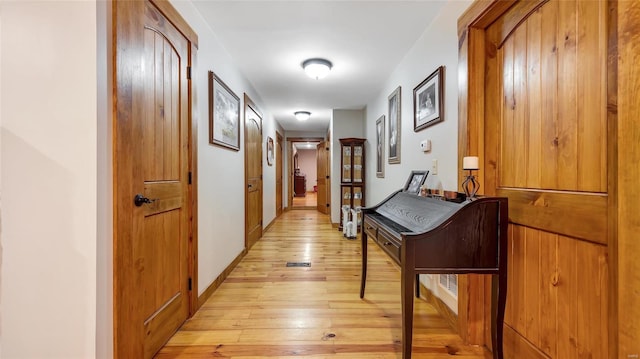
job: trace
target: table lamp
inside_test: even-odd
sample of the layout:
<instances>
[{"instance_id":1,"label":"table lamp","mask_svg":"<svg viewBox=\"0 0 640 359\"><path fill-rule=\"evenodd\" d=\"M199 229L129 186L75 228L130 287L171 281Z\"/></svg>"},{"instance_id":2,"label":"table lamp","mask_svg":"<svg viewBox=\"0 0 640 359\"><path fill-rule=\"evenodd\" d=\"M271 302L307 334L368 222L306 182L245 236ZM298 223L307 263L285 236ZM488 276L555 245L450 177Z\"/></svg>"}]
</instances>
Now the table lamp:
<instances>
[{"instance_id":1,"label":"table lamp","mask_svg":"<svg viewBox=\"0 0 640 359\"><path fill-rule=\"evenodd\" d=\"M476 194L480 186L472 172L474 170L478 170L479 166L478 165L479 161L477 156L463 157L463 170L468 170L469 172L462 184L462 187L466 196L467 200L473 200L476 198Z\"/></svg>"}]
</instances>

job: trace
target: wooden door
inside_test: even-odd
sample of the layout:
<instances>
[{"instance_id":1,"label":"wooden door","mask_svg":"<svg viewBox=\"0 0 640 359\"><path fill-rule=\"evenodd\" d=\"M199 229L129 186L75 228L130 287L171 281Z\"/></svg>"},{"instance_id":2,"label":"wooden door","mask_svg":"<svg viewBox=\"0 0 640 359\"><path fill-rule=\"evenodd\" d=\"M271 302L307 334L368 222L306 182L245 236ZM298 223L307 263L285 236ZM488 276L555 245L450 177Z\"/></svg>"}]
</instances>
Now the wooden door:
<instances>
[{"instance_id":1,"label":"wooden door","mask_svg":"<svg viewBox=\"0 0 640 359\"><path fill-rule=\"evenodd\" d=\"M619 1L611 4L613 17L618 20L617 35L618 41L615 45L618 52L616 57L609 56L611 67L617 66L617 77L609 77L608 88L617 90L617 97L610 102L610 123L617 128L618 135L615 142L616 156L618 166L612 177L616 183L615 192L609 194L617 200L611 208L610 216L618 225L614 226L616 241L610 244L609 262L611 266L610 270L614 279L610 289L612 293L611 306L615 308L612 315L616 320L617 327L610 324L610 332L614 333L610 339L610 358L629 358L640 355L640 329L637 320L629 318L640 318L640 302L637 297L640 290L640 260L640 242L638 235L640 231L640 222L638 218L640 211L640 202L632 199L640 198L640 187L637 182L640 177L640 147L640 127L638 121L640 110L640 74L637 63L640 48L640 1Z\"/></svg>"},{"instance_id":2,"label":"wooden door","mask_svg":"<svg viewBox=\"0 0 640 359\"><path fill-rule=\"evenodd\" d=\"M245 93L244 97L245 101L244 121L245 125L245 184L245 245L248 250L262 237L262 224L263 220L262 213L262 130L262 121L261 114L255 105Z\"/></svg>"},{"instance_id":3,"label":"wooden door","mask_svg":"<svg viewBox=\"0 0 640 359\"><path fill-rule=\"evenodd\" d=\"M509 197L509 252L507 304L505 316L505 357L510 358L608 358L608 307L609 285L608 246L610 239L608 224L608 178L611 138L607 121L607 36L608 3L595 1L551 0L535 2L518 2L483 31L484 41L478 36L471 39L469 69L471 77L485 76L483 91L474 92L470 83L469 113L484 109L482 119L462 127L468 130L461 142L465 144L462 155L480 155L482 161L480 175L485 194ZM481 70L472 74L474 68Z\"/></svg>"},{"instance_id":4,"label":"wooden door","mask_svg":"<svg viewBox=\"0 0 640 359\"><path fill-rule=\"evenodd\" d=\"M296 149L293 142L292 143L290 139L288 142L288 151L289 155L288 168L289 168L288 175L288 205L290 209L293 208L294 188L295 180L295 170L298 164L298 159Z\"/></svg>"},{"instance_id":5,"label":"wooden door","mask_svg":"<svg viewBox=\"0 0 640 359\"><path fill-rule=\"evenodd\" d=\"M276 216L279 216L283 211L283 147L283 140L282 136L278 133L276 133L276 146L275 150L276 162Z\"/></svg>"},{"instance_id":6,"label":"wooden door","mask_svg":"<svg viewBox=\"0 0 640 359\"><path fill-rule=\"evenodd\" d=\"M166 3L160 4L162 9L172 15L171 21L151 2L116 1L115 6L116 67L115 72L116 101L114 159L115 184L114 273L114 309L115 355L119 358L151 358L187 318L190 310L189 242L191 229L190 162L190 102L188 70L190 63L191 42L172 23L185 24Z\"/></svg>"},{"instance_id":7,"label":"wooden door","mask_svg":"<svg viewBox=\"0 0 640 359\"><path fill-rule=\"evenodd\" d=\"M324 141L317 145L317 188L318 186L317 195L317 210L324 214L329 214L329 200L328 193L329 171L328 173L329 149L327 143Z\"/></svg>"}]
</instances>

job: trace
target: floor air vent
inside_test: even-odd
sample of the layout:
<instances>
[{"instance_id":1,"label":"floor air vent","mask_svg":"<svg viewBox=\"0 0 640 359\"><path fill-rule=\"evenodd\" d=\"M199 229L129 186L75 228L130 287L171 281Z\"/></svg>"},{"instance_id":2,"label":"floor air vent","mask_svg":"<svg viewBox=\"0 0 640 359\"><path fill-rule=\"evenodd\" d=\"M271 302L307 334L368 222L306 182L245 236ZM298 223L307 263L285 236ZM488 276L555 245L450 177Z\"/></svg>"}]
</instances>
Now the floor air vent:
<instances>
[{"instance_id":1,"label":"floor air vent","mask_svg":"<svg viewBox=\"0 0 640 359\"><path fill-rule=\"evenodd\" d=\"M310 267L311 265L311 263L309 262L287 262L286 265L286 267Z\"/></svg>"}]
</instances>

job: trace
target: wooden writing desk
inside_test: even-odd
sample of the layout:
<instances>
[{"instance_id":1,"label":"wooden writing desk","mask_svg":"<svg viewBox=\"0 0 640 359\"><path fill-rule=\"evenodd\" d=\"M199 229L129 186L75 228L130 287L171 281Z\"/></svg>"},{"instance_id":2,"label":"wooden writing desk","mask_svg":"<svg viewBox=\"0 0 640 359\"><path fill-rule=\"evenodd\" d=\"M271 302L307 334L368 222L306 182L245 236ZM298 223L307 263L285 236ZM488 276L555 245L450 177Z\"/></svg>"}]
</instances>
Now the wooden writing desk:
<instances>
[{"instance_id":1,"label":"wooden writing desk","mask_svg":"<svg viewBox=\"0 0 640 359\"><path fill-rule=\"evenodd\" d=\"M411 359L413 315L413 304L414 284L418 286L416 278L418 274L457 274L476 273L492 275L492 311L491 315L493 354L494 359L503 359L502 342L504 313L506 301L507 275L507 243L508 203L506 198L483 198L459 203L424 197L398 191L376 206L363 209L362 260L362 271L360 297L364 298L367 270L367 241L369 237L380 246L401 268L402 324L402 359Z\"/></svg>"}]
</instances>

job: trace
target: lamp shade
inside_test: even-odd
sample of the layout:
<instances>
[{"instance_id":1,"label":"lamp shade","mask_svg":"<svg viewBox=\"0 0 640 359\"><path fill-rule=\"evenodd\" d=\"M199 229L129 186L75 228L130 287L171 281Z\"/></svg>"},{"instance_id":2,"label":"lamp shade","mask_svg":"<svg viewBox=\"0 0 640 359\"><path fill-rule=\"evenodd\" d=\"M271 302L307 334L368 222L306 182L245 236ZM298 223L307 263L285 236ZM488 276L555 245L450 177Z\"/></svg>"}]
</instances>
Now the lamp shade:
<instances>
[{"instance_id":1,"label":"lamp shade","mask_svg":"<svg viewBox=\"0 0 640 359\"><path fill-rule=\"evenodd\" d=\"M306 60L301 64L305 72L308 76L317 80L326 77L332 68L332 63L326 59L316 58Z\"/></svg>"},{"instance_id":2,"label":"lamp shade","mask_svg":"<svg viewBox=\"0 0 640 359\"><path fill-rule=\"evenodd\" d=\"M297 120L301 121L305 121L308 120L311 114L310 112L306 111L298 111L294 113L294 114Z\"/></svg>"},{"instance_id":3,"label":"lamp shade","mask_svg":"<svg viewBox=\"0 0 640 359\"><path fill-rule=\"evenodd\" d=\"M477 156L471 156L469 157L464 157L463 160L463 169L466 170L478 170L479 168L479 164L478 166L479 161Z\"/></svg>"}]
</instances>

